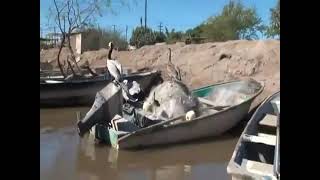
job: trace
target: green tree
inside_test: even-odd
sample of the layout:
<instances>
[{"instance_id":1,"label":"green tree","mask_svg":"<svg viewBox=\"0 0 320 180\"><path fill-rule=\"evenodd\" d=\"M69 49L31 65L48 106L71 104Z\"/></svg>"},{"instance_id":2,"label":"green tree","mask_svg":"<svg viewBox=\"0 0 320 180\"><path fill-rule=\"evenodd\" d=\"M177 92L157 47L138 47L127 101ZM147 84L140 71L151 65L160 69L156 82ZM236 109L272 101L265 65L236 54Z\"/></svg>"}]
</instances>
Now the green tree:
<instances>
[{"instance_id":1,"label":"green tree","mask_svg":"<svg viewBox=\"0 0 320 180\"><path fill-rule=\"evenodd\" d=\"M148 28L140 27L141 26L137 27L133 30L132 35L130 39L130 45L133 45L139 48L145 45L151 45L155 43L156 42L156 38L155 34L152 29Z\"/></svg>"},{"instance_id":2,"label":"green tree","mask_svg":"<svg viewBox=\"0 0 320 180\"><path fill-rule=\"evenodd\" d=\"M280 0L278 0L277 4L275 8L272 8L270 9L271 13L271 22L268 28L267 29L266 33L267 37L272 37L279 36L280 38Z\"/></svg>"},{"instance_id":3,"label":"green tree","mask_svg":"<svg viewBox=\"0 0 320 180\"><path fill-rule=\"evenodd\" d=\"M172 29L170 33L169 31L166 26L165 30L166 36L166 42L169 43L174 43L178 41L180 41L184 38L185 34L184 33L180 31L176 32L175 29Z\"/></svg>"},{"instance_id":4,"label":"green tree","mask_svg":"<svg viewBox=\"0 0 320 180\"><path fill-rule=\"evenodd\" d=\"M166 38L166 35L162 32L156 31L154 32L155 36L155 42L158 43L165 42Z\"/></svg>"},{"instance_id":5,"label":"green tree","mask_svg":"<svg viewBox=\"0 0 320 180\"><path fill-rule=\"evenodd\" d=\"M263 32L265 28L260 17L259 18L257 14L255 8L250 8L244 7L240 1L231 1L226 5L225 5L222 11L219 15L215 16L209 17L206 22L205 22L193 29L188 31L191 37L205 37L213 41L221 41L241 39L258 39L257 32Z\"/></svg>"},{"instance_id":6,"label":"green tree","mask_svg":"<svg viewBox=\"0 0 320 180\"><path fill-rule=\"evenodd\" d=\"M203 32L203 31L205 24L199 24L201 25L194 27L196 28L190 29L189 28L186 32L187 35L191 37L200 37L200 36Z\"/></svg>"}]
</instances>

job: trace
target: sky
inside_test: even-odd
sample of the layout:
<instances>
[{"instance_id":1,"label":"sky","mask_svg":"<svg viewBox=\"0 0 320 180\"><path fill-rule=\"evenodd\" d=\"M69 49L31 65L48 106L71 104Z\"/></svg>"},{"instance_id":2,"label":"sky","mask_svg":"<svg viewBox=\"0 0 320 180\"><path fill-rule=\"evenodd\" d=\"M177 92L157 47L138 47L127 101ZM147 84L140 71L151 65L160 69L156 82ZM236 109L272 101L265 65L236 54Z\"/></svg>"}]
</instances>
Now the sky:
<instances>
[{"instance_id":1,"label":"sky","mask_svg":"<svg viewBox=\"0 0 320 180\"><path fill-rule=\"evenodd\" d=\"M155 30L159 30L159 24L162 23L163 27L166 26L170 31L173 27L177 31L184 31L190 28L193 28L205 21L208 17L219 14L222 10L223 6L227 4L230 0L156 0L147 0L147 26ZM122 0L130 2L129 7L121 5L120 0L111 0L111 7L115 13L111 13L110 11L105 12L102 17L97 18L97 23L100 27L109 28L113 28L112 24L125 35L125 29L128 25L128 38L130 38L131 32L135 27L140 25L140 17L142 17L144 22L144 14L145 0ZM264 24L269 24L270 20L270 8L275 7L277 0L241 0L246 7L255 7L259 16L262 20ZM48 9L53 4L53 0L40 0L40 27L43 35L52 30L52 26L47 26L47 17L49 12ZM258 36L262 39L266 38L261 35Z\"/></svg>"}]
</instances>

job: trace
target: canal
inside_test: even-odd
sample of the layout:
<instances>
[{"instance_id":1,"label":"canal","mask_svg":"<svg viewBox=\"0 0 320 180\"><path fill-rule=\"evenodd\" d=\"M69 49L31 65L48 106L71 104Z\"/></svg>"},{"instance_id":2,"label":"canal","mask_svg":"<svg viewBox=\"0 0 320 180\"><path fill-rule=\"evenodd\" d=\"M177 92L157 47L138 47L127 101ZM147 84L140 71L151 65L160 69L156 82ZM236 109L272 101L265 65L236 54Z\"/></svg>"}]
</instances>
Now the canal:
<instances>
[{"instance_id":1,"label":"canal","mask_svg":"<svg viewBox=\"0 0 320 180\"><path fill-rule=\"evenodd\" d=\"M109 179L116 180L160 180L164 179L187 180L210 180L214 179L221 180L231 179L227 174L226 168L233 151L244 125L239 126L219 137L199 140L182 144L157 147L136 151L117 151L105 145L94 145L93 140L88 135L80 139L75 128L76 124L76 111L81 111L84 115L90 108L81 108L70 108L40 109L40 179L45 180L63 179L74 180L72 179L95 180Z\"/></svg>"}]
</instances>

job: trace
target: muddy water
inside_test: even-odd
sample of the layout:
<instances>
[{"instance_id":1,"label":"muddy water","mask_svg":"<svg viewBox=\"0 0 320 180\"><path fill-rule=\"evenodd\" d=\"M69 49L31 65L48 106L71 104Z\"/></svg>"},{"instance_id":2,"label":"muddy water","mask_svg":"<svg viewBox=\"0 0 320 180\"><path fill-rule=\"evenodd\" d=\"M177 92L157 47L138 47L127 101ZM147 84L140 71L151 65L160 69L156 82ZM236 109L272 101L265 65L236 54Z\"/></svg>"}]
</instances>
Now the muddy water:
<instances>
[{"instance_id":1,"label":"muddy water","mask_svg":"<svg viewBox=\"0 0 320 180\"><path fill-rule=\"evenodd\" d=\"M136 151L117 151L107 146L94 146L91 137L79 138L75 129L76 119L76 111L81 111L83 115L89 108L63 108L61 109L40 109L40 176L42 180L65 179L71 180L75 179L92 180L112 179L113 180L159 180L164 179L187 180L196 179L207 180L216 179L220 180L231 179L227 174L226 169L227 164L230 158L242 127L227 133L221 137L217 138L210 138L195 142L190 142L184 144L165 146Z\"/></svg>"}]
</instances>

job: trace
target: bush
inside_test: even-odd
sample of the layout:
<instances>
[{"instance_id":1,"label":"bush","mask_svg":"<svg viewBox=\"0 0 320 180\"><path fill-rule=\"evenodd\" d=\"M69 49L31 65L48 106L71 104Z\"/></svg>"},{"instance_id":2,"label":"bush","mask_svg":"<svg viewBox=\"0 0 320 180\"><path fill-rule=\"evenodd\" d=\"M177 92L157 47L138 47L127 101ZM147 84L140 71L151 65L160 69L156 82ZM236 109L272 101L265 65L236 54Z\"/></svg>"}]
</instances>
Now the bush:
<instances>
[{"instance_id":1,"label":"bush","mask_svg":"<svg viewBox=\"0 0 320 180\"><path fill-rule=\"evenodd\" d=\"M182 41L184 39L185 35L183 32L179 31L180 32L175 32L175 29L172 29L170 33L166 27L165 29L165 33L157 31L152 31L152 29L148 28L145 31L145 28L140 26L140 27L135 28L132 33L132 36L130 40L130 45L133 45L139 48L145 45L152 45L156 43L164 42L169 43L174 43L178 41Z\"/></svg>"},{"instance_id":2,"label":"bush","mask_svg":"<svg viewBox=\"0 0 320 180\"><path fill-rule=\"evenodd\" d=\"M158 43L165 42L166 40L166 36L162 31L161 33L157 31L154 32L155 36L155 42Z\"/></svg>"},{"instance_id":3,"label":"bush","mask_svg":"<svg viewBox=\"0 0 320 180\"><path fill-rule=\"evenodd\" d=\"M166 41L168 44L173 43L180 41L182 41L184 37L185 36L183 32L179 31L180 32L175 32L175 29L172 29L170 33L167 28L165 28L166 34Z\"/></svg>"},{"instance_id":4,"label":"bush","mask_svg":"<svg viewBox=\"0 0 320 180\"><path fill-rule=\"evenodd\" d=\"M156 40L156 36L152 29L148 28L145 29L144 27L140 26L138 27L137 27L133 30L132 35L130 39L130 45L137 46L135 47L139 48L145 45L150 45L155 44Z\"/></svg>"},{"instance_id":5,"label":"bush","mask_svg":"<svg viewBox=\"0 0 320 180\"><path fill-rule=\"evenodd\" d=\"M119 50L126 50L128 44L125 40L125 38L121 36L121 33L117 31L115 32L109 29L103 29L99 28L91 27L84 30L83 29L82 38L82 50L84 51L99 50L99 49L107 47L108 44L111 40L115 45L115 46L119 48Z\"/></svg>"}]
</instances>

